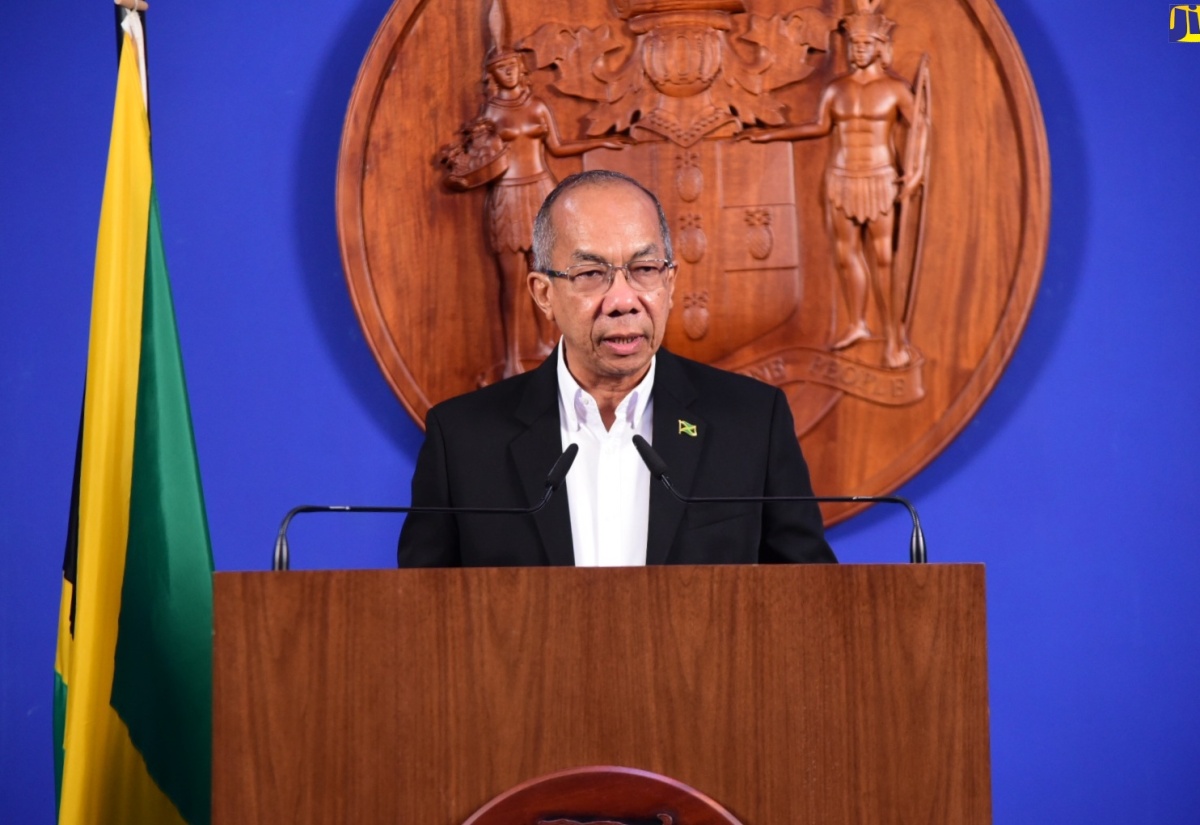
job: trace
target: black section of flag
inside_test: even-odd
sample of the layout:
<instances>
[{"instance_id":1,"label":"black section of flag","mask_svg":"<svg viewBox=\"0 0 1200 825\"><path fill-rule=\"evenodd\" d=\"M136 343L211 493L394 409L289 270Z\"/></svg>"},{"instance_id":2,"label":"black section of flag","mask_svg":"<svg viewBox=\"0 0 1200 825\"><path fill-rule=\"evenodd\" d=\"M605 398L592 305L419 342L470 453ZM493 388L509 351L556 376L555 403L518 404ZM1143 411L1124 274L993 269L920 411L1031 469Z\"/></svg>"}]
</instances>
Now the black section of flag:
<instances>
[{"instance_id":1,"label":"black section of flag","mask_svg":"<svg viewBox=\"0 0 1200 825\"><path fill-rule=\"evenodd\" d=\"M71 584L71 599L69 611L69 627L72 638L74 637L77 593L77 576L80 486L83 439L83 412L81 403L81 409L77 439L66 541L63 564L63 580Z\"/></svg>"}]
</instances>

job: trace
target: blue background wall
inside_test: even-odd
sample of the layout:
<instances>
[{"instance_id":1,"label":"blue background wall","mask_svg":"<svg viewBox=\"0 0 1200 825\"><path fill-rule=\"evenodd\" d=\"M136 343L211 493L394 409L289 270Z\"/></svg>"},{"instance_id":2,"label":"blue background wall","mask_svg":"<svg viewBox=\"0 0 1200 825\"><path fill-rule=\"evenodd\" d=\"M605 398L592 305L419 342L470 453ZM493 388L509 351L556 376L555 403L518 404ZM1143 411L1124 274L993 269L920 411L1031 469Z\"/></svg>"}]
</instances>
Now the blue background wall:
<instances>
[{"instance_id":1,"label":"blue background wall","mask_svg":"<svg viewBox=\"0 0 1200 825\"><path fill-rule=\"evenodd\" d=\"M1200 557L1197 552L1200 385L1200 277L1196 266L1200 191L1200 46L1169 44L1167 2L1000 0L1034 75L1045 113L1053 166L1053 226L1043 285L1025 337L996 391L959 439L903 491L921 507L934 560L987 563L995 814L997 823L1196 823L1200 818ZM299 501L403 502L421 435L389 391L368 350L346 296L334 226L334 173L342 119L359 63L388 7L387 0L227 4L155 0L149 20L157 177L217 569L264 569L280 514ZM95 2L24 4L1 33L0 150L0 774L0 821L37 824L53 820L50 698L61 558L86 350L93 257L115 77L112 7ZM367 519L298 522L291 543L300 566L388 566L392 561L395 521ZM905 553L904 519L877 510L831 532L844 561L895 560Z\"/></svg>"}]
</instances>

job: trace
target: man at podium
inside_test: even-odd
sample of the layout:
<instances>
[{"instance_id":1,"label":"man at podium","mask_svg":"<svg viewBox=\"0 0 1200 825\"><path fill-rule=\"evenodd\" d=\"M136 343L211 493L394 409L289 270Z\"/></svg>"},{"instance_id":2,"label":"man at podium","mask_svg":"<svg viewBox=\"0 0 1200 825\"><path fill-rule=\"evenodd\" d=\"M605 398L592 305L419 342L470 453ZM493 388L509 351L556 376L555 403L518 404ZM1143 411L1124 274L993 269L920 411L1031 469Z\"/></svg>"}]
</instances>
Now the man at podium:
<instances>
[{"instance_id":1,"label":"man at podium","mask_svg":"<svg viewBox=\"0 0 1200 825\"><path fill-rule=\"evenodd\" d=\"M398 542L400 566L485 566L544 565L610 566L837 561L824 537L821 513L814 502L683 505L652 478L631 439L640 434L666 462L673 485L685 496L761 497L813 495L807 467L799 448L788 403L778 388L679 357L661 349L677 275L667 220L657 197L631 177L600 169L565 178L546 199L535 220L529 288L537 308L562 333L558 345L538 368L434 406L426 418L426 436L412 480L412 506L529 508L543 496L548 469L571 443L580 449L561 490L536 515L409 514Z\"/></svg>"}]
</instances>

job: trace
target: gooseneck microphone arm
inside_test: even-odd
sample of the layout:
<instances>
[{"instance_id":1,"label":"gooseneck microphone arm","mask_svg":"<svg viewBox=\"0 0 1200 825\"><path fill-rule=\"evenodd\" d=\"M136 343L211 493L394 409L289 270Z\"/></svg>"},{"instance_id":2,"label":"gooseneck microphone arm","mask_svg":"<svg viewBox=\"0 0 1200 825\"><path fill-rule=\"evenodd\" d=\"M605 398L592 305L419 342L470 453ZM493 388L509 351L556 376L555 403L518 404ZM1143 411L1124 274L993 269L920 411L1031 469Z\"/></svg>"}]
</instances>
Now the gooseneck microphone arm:
<instances>
[{"instance_id":1,"label":"gooseneck microphone arm","mask_svg":"<svg viewBox=\"0 0 1200 825\"><path fill-rule=\"evenodd\" d=\"M900 504L906 508L912 520L912 530L909 549L910 563L922 564L927 562L925 538L916 509L906 498L895 496L779 496L757 497L700 497L684 496L674 488L667 474L668 468L665 462L641 435L634 435L632 440L653 478L661 482L671 495L679 501L686 504L811 502L820 503L887 503Z\"/></svg>"},{"instance_id":2,"label":"gooseneck microphone arm","mask_svg":"<svg viewBox=\"0 0 1200 825\"><path fill-rule=\"evenodd\" d=\"M564 482L566 476L578 453L578 444L570 444L558 458L547 475L544 494L536 504L528 508L420 506L371 506L349 505L300 505L289 510L283 519L277 535L273 554L272 571L287 571L290 566L290 552L287 539L287 532L293 517L303 513L405 513L463 515L532 515L541 511Z\"/></svg>"}]
</instances>

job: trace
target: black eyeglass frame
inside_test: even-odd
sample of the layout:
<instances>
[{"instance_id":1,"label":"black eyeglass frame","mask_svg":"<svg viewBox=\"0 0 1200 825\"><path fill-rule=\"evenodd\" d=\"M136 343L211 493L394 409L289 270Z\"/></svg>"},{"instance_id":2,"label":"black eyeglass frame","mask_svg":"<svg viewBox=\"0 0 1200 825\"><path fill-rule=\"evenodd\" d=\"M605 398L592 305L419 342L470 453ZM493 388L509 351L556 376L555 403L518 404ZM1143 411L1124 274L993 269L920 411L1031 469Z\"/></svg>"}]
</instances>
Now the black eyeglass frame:
<instances>
[{"instance_id":1,"label":"black eyeglass frame","mask_svg":"<svg viewBox=\"0 0 1200 825\"><path fill-rule=\"evenodd\" d=\"M589 262L573 265L564 271L545 269L541 271L549 277L566 280L574 289L578 289L577 282L588 270L604 268L604 289L592 288L582 291L592 293L603 293L608 291L614 282L618 270L624 270L627 283L634 289L640 292L649 292L662 287L665 283L664 276L678 265L675 261L666 259L638 259L625 264L615 264L604 261ZM660 266L656 268L658 283L651 286L643 286L632 273L632 268L641 264L655 264Z\"/></svg>"}]
</instances>

